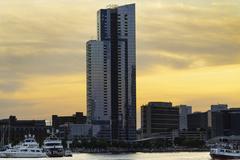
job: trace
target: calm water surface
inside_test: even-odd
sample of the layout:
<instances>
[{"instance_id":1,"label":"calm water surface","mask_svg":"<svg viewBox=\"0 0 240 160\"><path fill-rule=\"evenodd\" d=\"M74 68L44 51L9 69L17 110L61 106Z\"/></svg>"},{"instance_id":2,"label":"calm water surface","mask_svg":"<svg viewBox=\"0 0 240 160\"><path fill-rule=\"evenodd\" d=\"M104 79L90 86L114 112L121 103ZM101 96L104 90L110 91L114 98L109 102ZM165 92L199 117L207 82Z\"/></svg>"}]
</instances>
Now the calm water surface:
<instances>
[{"instance_id":1,"label":"calm water surface","mask_svg":"<svg viewBox=\"0 0 240 160\"><path fill-rule=\"evenodd\" d=\"M43 160L55 159L68 160L211 160L210 155L209 157L209 152L181 152L179 153L145 153L125 154L87 154L83 153L79 154L74 154L73 157L72 157L66 158L68 157L60 158L50 158L40 159ZM26 160L30 160L32 159L28 159ZM9 160L11 159L6 159Z\"/></svg>"}]
</instances>

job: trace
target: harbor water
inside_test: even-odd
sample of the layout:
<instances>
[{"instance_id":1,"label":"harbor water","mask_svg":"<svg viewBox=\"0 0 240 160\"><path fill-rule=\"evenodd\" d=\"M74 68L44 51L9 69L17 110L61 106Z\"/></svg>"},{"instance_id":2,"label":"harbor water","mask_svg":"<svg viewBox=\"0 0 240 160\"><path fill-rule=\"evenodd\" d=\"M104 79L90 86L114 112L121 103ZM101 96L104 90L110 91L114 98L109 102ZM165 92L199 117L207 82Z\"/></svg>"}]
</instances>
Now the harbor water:
<instances>
[{"instance_id":1,"label":"harbor water","mask_svg":"<svg viewBox=\"0 0 240 160\"><path fill-rule=\"evenodd\" d=\"M44 160L56 159L63 160L211 160L211 157L209 156L209 152L177 152L179 153L174 152L172 153L141 153L121 154L96 154L90 153L92 154L85 153L73 154L73 157L52 158L36 158L39 160L39 159ZM33 160L33 158L21 158L21 160L25 159L28 160ZM11 160L11 158L8 158L8 160Z\"/></svg>"}]
</instances>

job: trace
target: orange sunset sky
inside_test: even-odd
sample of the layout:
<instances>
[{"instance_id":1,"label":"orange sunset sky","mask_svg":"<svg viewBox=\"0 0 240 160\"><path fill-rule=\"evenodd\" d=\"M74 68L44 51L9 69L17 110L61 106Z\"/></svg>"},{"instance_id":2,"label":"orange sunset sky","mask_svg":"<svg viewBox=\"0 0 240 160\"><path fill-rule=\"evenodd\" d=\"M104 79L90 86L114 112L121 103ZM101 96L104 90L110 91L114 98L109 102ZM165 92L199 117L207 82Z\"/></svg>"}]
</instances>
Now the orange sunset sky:
<instances>
[{"instance_id":1,"label":"orange sunset sky","mask_svg":"<svg viewBox=\"0 0 240 160\"><path fill-rule=\"evenodd\" d=\"M96 13L98 9L104 8L109 4L117 4L136 3L137 39L137 91L138 125L140 114L140 106L150 101L171 101L174 105L183 104L193 105L193 111L206 111L211 104L226 103L233 107L240 107L240 0L138 0L134 1L126 0L116 1L98 0L3 0L0 3L0 118L5 118L12 114L20 118L37 119L41 118L50 119L51 114L58 114L63 115L72 114L77 111L86 111L86 76L85 41L96 38Z\"/></svg>"}]
</instances>

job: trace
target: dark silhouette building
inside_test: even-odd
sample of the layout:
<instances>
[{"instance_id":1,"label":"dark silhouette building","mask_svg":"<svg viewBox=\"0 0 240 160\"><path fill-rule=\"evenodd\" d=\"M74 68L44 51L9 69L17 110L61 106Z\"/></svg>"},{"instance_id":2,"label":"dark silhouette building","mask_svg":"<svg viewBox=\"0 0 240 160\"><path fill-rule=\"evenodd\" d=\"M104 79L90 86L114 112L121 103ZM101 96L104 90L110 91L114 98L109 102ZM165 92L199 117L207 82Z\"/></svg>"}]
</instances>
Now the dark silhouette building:
<instances>
[{"instance_id":1,"label":"dark silhouette building","mask_svg":"<svg viewBox=\"0 0 240 160\"><path fill-rule=\"evenodd\" d=\"M232 108L228 110L223 110L215 112L212 112L212 122L211 133L212 137L221 136L227 136L236 135L240 135L240 124L239 126L240 118L240 109Z\"/></svg>"},{"instance_id":2,"label":"dark silhouette building","mask_svg":"<svg viewBox=\"0 0 240 160\"><path fill-rule=\"evenodd\" d=\"M239 126L240 118L240 108L232 108L228 109L226 105L212 105L210 111L206 112L196 112L187 116L188 118L188 131L206 131L207 135L207 138L213 138L219 136L223 136L240 135L240 124Z\"/></svg>"},{"instance_id":3,"label":"dark silhouette building","mask_svg":"<svg viewBox=\"0 0 240 160\"><path fill-rule=\"evenodd\" d=\"M205 132L208 128L208 112L194 112L196 113L189 114L187 115L188 129L190 131L204 130Z\"/></svg>"},{"instance_id":4,"label":"dark silhouette building","mask_svg":"<svg viewBox=\"0 0 240 160\"><path fill-rule=\"evenodd\" d=\"M172 107L172 103L170 102L149 102L148 105L145 105L141 107L141 120L142 132L143 138L147 137L151 137L157 135L167 136L172 135L172 132L179 129L179 108L175 107Z\"/></svg>"},{"instance_id":5,"label":"dark silhouette building","mask_svg":"<svg viewBox=\"0 0 240 160\"><path fill-rule=\"evenodd\" d=\"M67 123L76 124L85 124L86 122L86 116L83 115L83 112L77 112L71 116L64 116L52 115L52 125L54 128L58 128L59 126Z\"/></svg>"},{"instance_id":6,"label":"dark silhouette building","mask_svg":"<svg viewBox=\"0 0 240 160\"><path fill-rule=\"evenodd\" d=\"M226 104L214 104L216 105L211 105L211 111L214 112L225 110L228 110L228 105Z\"/></svg>"},{"instance_id":7,"label":"dark silhouette building","mask_svg":"<svg viewBox=\"0 0 240 160\"><path fill-rule=\"evenodd\" d=\"M41 144L46 137L47 135L47 128L45 120L17 120L16 116L10 116L9 119L4 119L0 120L0 136L2 144L6 144L10 143L15 144L23 140L25 135L30 135L28 134L35 135L36 140Z\"/></svg>"}]
</instances>

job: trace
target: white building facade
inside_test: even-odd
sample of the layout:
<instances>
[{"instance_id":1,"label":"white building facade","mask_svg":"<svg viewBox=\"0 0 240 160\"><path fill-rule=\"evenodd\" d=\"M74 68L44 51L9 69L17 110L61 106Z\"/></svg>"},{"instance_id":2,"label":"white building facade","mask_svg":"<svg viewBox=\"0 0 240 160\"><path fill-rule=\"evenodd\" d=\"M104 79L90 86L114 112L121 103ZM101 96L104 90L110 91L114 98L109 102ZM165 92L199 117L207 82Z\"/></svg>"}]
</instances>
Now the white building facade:
<instances>
[{"instance_id":1,"label":"white building facade","mask_svg":"<svg viewBox=\"0 0 240 160\"><path fill-rule=\"evenodd\" d=\"M182 105L177 106L175 107L179 107L179 129L180 131L185 130L189 129L188 128L187 117L187 115L192 113L192 106Z\"/></svg>"}]
</instances>

